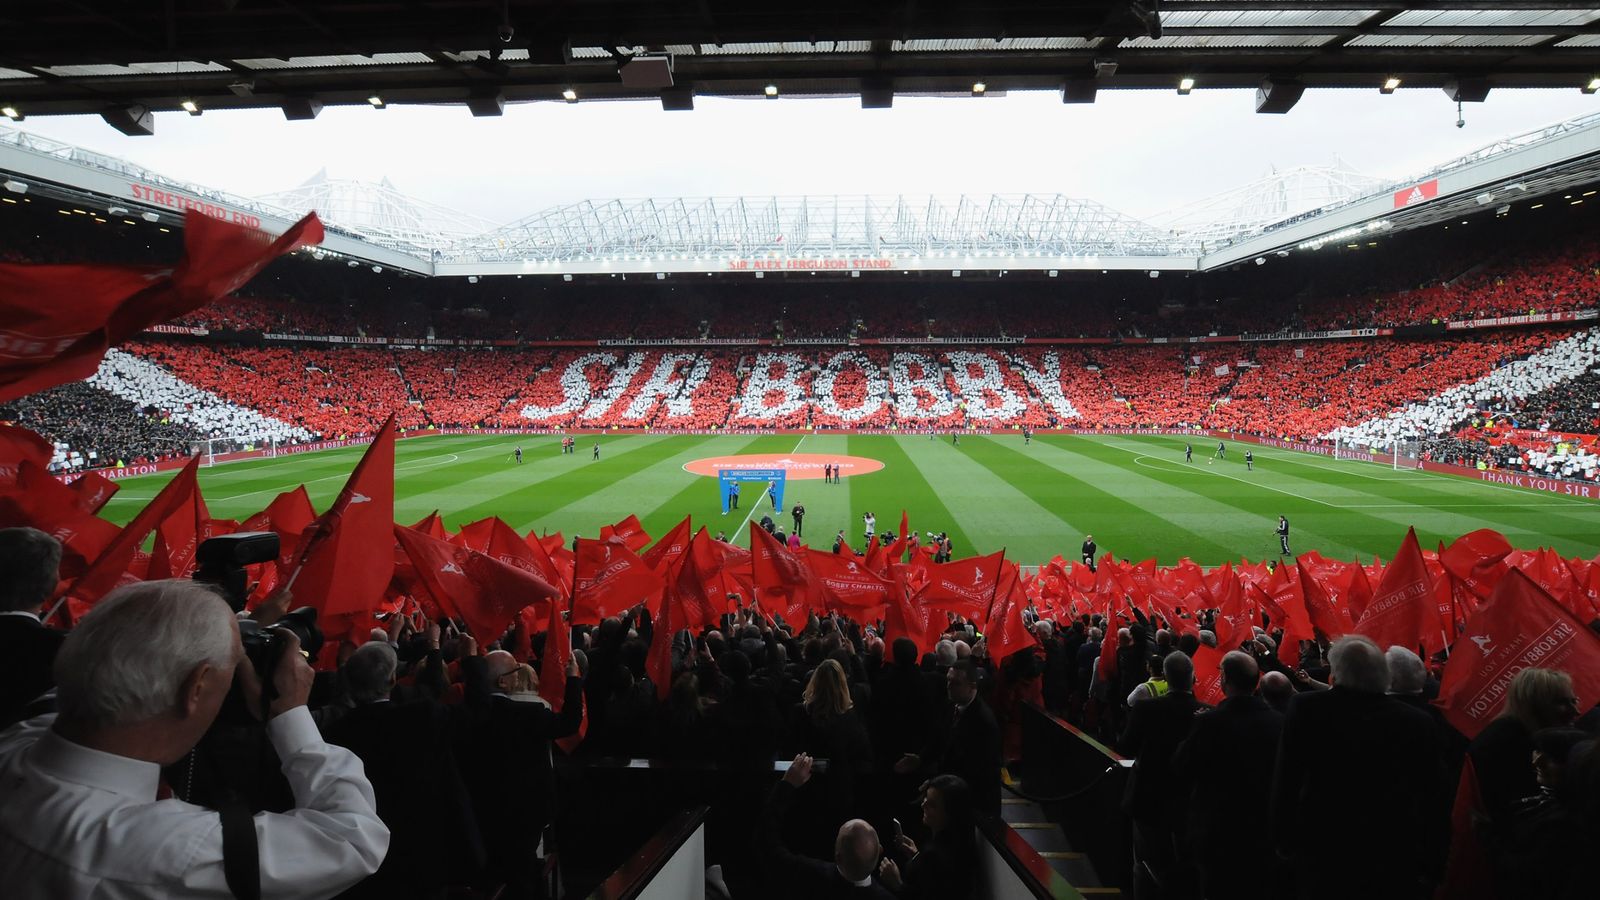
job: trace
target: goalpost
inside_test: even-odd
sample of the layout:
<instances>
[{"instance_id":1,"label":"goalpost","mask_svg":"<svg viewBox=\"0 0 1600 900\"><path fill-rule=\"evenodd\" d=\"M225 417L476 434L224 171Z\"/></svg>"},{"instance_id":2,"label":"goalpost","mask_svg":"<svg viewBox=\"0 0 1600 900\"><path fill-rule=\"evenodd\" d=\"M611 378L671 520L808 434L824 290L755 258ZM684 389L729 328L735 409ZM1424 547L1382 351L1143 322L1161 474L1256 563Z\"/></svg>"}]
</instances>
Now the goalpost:
<instances>
[{"instance_id":1,"label":"goalpost","mask_svg":"<svg viewBox=\"0 0 1600 900\"><path fill-rule=\"evenodd\" d=\"M257 440L244 437L225 437L190 441L190 457L199 455L201 467L209 467L215 464L218 456L225 456L231 453L255 450L263 451L264 456L277 456L279 441L275 438Z\"/></svg>"},{"instance_id":2,"label":"goalpost","mask_svg":"<svg viewBox=\"0 0 1600 900\"><path fill-rule=\"evenodd\" d=\"M1391 445L1392 466L1394 470L1399 471L1405 469L1421 469L1422 452L1421 441L1414 439L1398 440Z\"/></svg>"}]
</instances>

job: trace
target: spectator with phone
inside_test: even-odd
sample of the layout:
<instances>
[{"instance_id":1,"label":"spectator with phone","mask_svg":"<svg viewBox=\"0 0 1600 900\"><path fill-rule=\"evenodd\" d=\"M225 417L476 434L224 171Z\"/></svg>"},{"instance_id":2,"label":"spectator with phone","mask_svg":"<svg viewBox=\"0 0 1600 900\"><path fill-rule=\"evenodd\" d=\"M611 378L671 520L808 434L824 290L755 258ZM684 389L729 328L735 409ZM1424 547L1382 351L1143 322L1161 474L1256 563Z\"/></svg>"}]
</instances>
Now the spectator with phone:
<instances>
[{"instance_id":1,"label":"spectator with phone","mask_svg":"<svg viewBox=\"0 0 1600 900\"><path fill-rule=\"evenodd\" d=\"M972 792L965 781L954 775L938 775L923 784L921 804L924 825L932 835L925 847L919 848L895 819L896 833L891 843L890 856L879 865L879 879L900 897L912 900L968 900L972 897L979 868L975 826L975 811Z\"/></svg>"}]
</instances>

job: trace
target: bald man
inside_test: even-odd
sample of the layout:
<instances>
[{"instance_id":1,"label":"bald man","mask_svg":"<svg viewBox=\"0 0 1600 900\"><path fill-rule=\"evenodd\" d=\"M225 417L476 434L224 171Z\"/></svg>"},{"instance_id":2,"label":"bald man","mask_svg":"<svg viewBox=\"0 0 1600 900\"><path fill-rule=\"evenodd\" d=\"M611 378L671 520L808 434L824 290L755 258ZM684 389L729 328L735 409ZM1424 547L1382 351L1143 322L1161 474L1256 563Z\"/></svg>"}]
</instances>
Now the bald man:
<instances>
[{"instance_id":1,"label":"bald man","mask_svg":"<svg viewBox=\"0 0 1600 900\"><path fill-rule=\"evenodd\" d=\"M853 819L840 826L835 839L834 858L831 862L796 854L784 846L782 839L783 822L796 793L810 778L814 760L803 752L794 758L788 770L768 798L763 823L762 842L772 880L770 888L782 896L822 900L891 900L896 896L876 880L875 874L881 853L881 845L874 827L863 820Z\"/></svg>"}]
</instances>

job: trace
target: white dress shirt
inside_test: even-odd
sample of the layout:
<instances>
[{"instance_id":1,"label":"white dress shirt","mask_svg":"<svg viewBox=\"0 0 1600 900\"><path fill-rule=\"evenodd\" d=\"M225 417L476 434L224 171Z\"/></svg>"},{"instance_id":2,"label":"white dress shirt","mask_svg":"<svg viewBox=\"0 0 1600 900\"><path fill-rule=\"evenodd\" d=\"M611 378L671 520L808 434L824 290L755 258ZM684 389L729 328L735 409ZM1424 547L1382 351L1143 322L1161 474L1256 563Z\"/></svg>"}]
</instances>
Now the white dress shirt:
<instances>
[{"instance_id":1,"label":"white dress shirt","mask_svg":"<svg viewBox=\"0 0 1600 900\"><path fill-rule=\"evenodd\" d=\"M157 800L161 769L155 764L82 747L51 731L54 713L21 723L0 735L0 886L9 899L232 897L224 877L221 820L219 813L176 799ZM298 707L269 720L267 729L298 807L286 813L256 814L262 898L330 898L377 870L389 846L389 830L377 815L374 795L359 759L345 749L324 743L305 707Z\"/></svg>"}]
</instances>

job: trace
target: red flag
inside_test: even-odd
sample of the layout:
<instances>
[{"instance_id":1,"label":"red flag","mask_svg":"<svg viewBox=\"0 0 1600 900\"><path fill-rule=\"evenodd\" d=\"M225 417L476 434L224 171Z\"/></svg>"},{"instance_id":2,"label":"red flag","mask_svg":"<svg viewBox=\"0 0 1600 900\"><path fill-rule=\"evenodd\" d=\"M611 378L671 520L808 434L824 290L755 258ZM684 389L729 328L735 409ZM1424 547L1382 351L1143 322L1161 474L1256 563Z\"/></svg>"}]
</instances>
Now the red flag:
<instances>
[{"instance_id":1,"label":"red flag","mask_svg":"<svg viewBox=\"0 0 1600 900\"><path fill-rule=\"evenodd\" d=\"M499 639L510 626L520 610L528 606L549 604L561 595L559 590L534 573L464 547L437 540L403 526L391 525L391 531L413 562L419 579L443 609L455 609L473 635L484 644Z\"/></svg>"},{"instance_id":2,"label":"red flag","mask_svg":"<svg viewBox=\"0 0 1600 900\"><path fill-rule=\"evenodd\" d=\"M805 558L831 608L846 612L885 605L890 600L892 581L871 570L861 561L810 548L804 548Z\"/></svg>"},{"instance_id":3,"label":"red flag","mask_svg":"<svg viewBox=\"0 0 1600 900\"><path fill-rule=\"evenodd\" d=\"M562 588L564 592L570 596L573 590L575 577L576 555L558 543L557 548L565 552L558 556L552 556L544 542L537 538L531 532L524 540L539 568L544 574L545 579Z\"/></svg>"},{"instance_id":4,"label":"red flag","mask_svg":"<svg viewBox=\"0 0 1600 900\"><path fill-rule=\"evenodd\" d=\"M686 516L681 522L659 540L642 555L643 561L652 569L661 575L666 576L678 557L688 550L692 534L690 517Z\"/></svg>"},{"instance_id":5,"label":"red flag","mask_svg":"<svg viewBox=\"0 0 1600 900\"><path fill-rule=\"evenodd\" d=\"M136 553L150 533L185 502L197 488L196 476L199 460L196 455L121 532L118 536L73 583L66 595L67 619L74 623L82 613L117 586L128 574Z\"/></svg>"},{"instance_id":6,"label":"red flag","mask_svg":"<svg viewBox=\"0 0 1600 900\"><path fill-rule=\"evenodd\" d=\"M153 580L188 576L199 544L209 536L207 526L209 513L196 482L183 496L177 508L160 523L156 530L156 541L147 578Z\"/></svg>"},{"instance_id":7,"label":"red flag","mask_svg":"<svg viewBox=\"0 0 1600 900\"><path fill-rule=\"evenodd\" d=\"M1517 569L1502 578L1493 595L1467 621L1463 639L1457 641L1442 676L1439 698L1435 701L1450 722L1467 737L1475 737L1503 708L1511 681L1520 670L1532 667L1565 670L1572 678L1580 710L1588 710L1600 702L1600 639Z\"/></svg>"},{"instance_id":8,"label":"red flag","mask_svg":"<svg viewBox=\"0 0 1600 900\"><path fill-rule=\"evenodd\" d=\"M655 686L658 700L665 702L671 690L674 669L672 653L673 640L676 633L685 629L679 604L670 595L660 606L658 615L654 615L652 622L652 640L647 654L646 671ZM680 552L667 575L670 584L677 581L682 569L689 561L688 554ZM688 521L687 516L682 526L687 527Z\"/></svg>"},{"instance_id":9,"label":"red flag","mask_svg":"<svg viewBox=\"0 0 1600 900\"><path fill-rule=\"evenodd\" d=\"M262 233L190 210L184 223L185 257L171 270L142 266L0 264L0 322L7 323L0 333L0 402L94 375L106 350L152 325L195 310L238 289L273 259L301 245L321 242L323 228L313 212L275 240Z\"/></svg>"},{"instance_id":10,"label":"red flag","mask_svg":"<svg viewBox=\"0 0 1600 900\"><path fill-rule=\"evenodd\" d=\"M1359 622L1373 599L1373 588L1368 578L1366 569L1357 562L1349 567L1349 584L1347 592L1348 605L1352 619Z\"/></svg>"},{"instance_id":11,"label":"red flag","mask_svg":"<svg viewBox=\"0 0 1600 900\"><path fill-rule=\"evenodd\" d=\"M97 514L121 487L116 483L93 471L87 471L72 482L70 487L75 495L78 507L87 514Z\"/></svg>"},{"instance_id":12,"label":"red flag","mask_svg":"<svg viewBox=\"0 0 1600 900\"><path fill-rule=\"evenodd\" d=\"M941 564L926 565L928 580L915 595L919 602L933 609L952 612L967 618L981 621L1000 597L998 592L1005 552L1000 551L981 557L972 557Z\"/></svg>"},{"instance_id":13,"label":"red flag","mask_svg":"<svg viewBox=\"0 0 1600 900\"><path fill-rule=\"evenodd\" d=\"M29 457L18 462L15 480L8 486L0 486L0 528L26 526L41 530L53 536L63 545L63 556L60 575L64 580L74 578L84 572L89 562L98 558L122 530L117 526L93 515L84 508L82 497L70 487L63 485Z\"/></svg>"},{"instance_id":14,"label":"red flag","mask_svg":"<svg viewBox=\"0 0 1600 900\"><path fill-rule=\"evenodd\" d=\"M1326 639L1330 640L1345 635L1353 626L1347 606L1337 602L1337 595L1324 581L1312 573L1304 555L1296 560L1296 567L1304 603L1312 626L1321 632Z\"/></svg>"},{"instance_id":15,"label":"red flag","mask_svg":"<svg viewBox=\"0 0 1600 900\"><path fill-rule=\"evenodd\" d=\"M891 577L894 583L889 604L885 607L884 626L884 641L891 643L901 637L909 638L917 647L919 655L933 652L947 619L943 613L938 613L912 598L908 577L913 572L912 567L903 564L891 565Z\"/></svg>"},{"instance_id":16,"label":"red flag","mask_svg":"<svg viewBox=\"0 0 1600 900\"><path fill-rule=\"evenodd\" d=\"M783 620L798 631L807 620L809 612L816 607L820 596L809 571L801 557L789 551L764 529L758 527L750 529L751 551L751 565L757 600L764 612L781 614Z\"/></svg>"},{"instance_id":17,"label":"red flag","mask_svg":"<svg viewBox=\"0 0 1600 900\"><path fill-rule=\"evenodd\" d=\"M237 530L244 532L272 531L278 535L280 543L279 554L276 563L266 563L251 567L251 575L256 581L256 587L252 592L250 603L251 607L271 594L287 575L293 565L300 535L315 519L315 512L303 484L292 490L280 494L263 510L245 519Z\"/></svg>"},{"instance_id":18,"label":"red flag","mask_svg":"<svg viewBox=\"0 0 1600 900\"><path fill-rule=\"evenodd\" d=\"M449 540L452 536L444 527L438 510L434 510L428 516L409 527L413 530L419 531L439 540Z\"/></svg>"},{"instance_id":19,"label":"red flag","mask_svg":"<svg viewBox=\"0 0 1600 900\"><path fill-rule=\"evenodd\" d=\"M1509 570L1504 560L1512 551L1510 544L1502 534L1491 529L1479 529L1458 538L1439 554L1439 560L1443 567L1478 599L1488 599L1499 580Z\"/></svg>"},{"instance_id":20,"label":"red flag","mask_svg":"<svg viewBox=\"0 0 1600 900\"><path fill-rule=\"evenodd\" d=\"M1430 654L1440 649L1443 638L1435 605L1433 580L1423 559L1414 528L1410 528L1394 558L1385 569L1369 606L1354 631L1370 637L1382 648L1397 646L1413 649L1422 644Z\"/></svg>"},{"instance_id":21,"label":"red flag","mask_svg":"<svg viewBox=\"0 0 1600 900\"><path fill-rule=\"evenodd\" d=\"M1224 651L1216 647L1201 645L1193 656L1194 676L1194 695L1200 702L1214 706L1221 703L1225 696L1222 689L1222 676L1220 665Z\"/></svg>"},{"instance_id":22,"label":"red flag","mask_svg":"<svg viewBox=\"0 0 1600 900\"><path fill-rule=\"evenodd\" d=\"M1027 605L1027 597L1020 584L1018 567L1014 564L1005 564L1000 574L1004 581L995 593L991 608L988 612L984 636L990 658L997 663L1020 651L1037 646L1037 640L1027 629L1023 621L1022 614ZM1002 551L994 556L1004 556Z\"/></svg>"},{"instance_id":23,"label":"red flag","mask_svg":"<svg viewBox=\"0 0 1600 900\"><path fill-rule=\"evenodd\" d=\"M629 608L660 594L663 583L661 578L619 540L593 540L579 537L577 543L572 609L573 624L597 624L604 618L620 614Z\"/></svg>"},{"instance_id":24,"label":"red flag","mask_svg":"<svg viewBox=\"0 0 1600 900\"><path fill-rule=\"evenodd\" d=\"M1253 637L1254 616L1252 610L1245 602L1238 579L1230 564L1226 563L1214 571L1211 588L1215 596L1221 597L1215 622L1215 631L1219 648L1235 649L1244 641Z\"/></svg>"},{"instance_id":25,"label":"red flag","mask_svg":"<svg viewBox=\"0 0 1600 900\"><path fill-rule=\"evenodd\" d=\"M20 463L25 460L31 461L42 470L47 470L54 453L54 447L46 439L26 428L8 424L0 424L0 488L14 484L18 475Z\"/></svg>"},{"instance_id":26,"label":"red flag","mask_svg":"<svg viewBox=\"0 0 1600 900\"><path fill-rule=\"evenodd\" d=\"M540 674L541 696L547 701L554 712L559 713L564 709L566 670L573 657L573 650L569 624L561 616L567 604L558 597L550 603L545 632L546 636ZM557 739L556 743L570 755L587 735L588 717L585 708L576 734L563 738Z\"/></svg>"},{"instance_id":27,"label":"red flag","mask_svg":"<svg viewBox=\"0 0 1600 900\"><path fill-rule=\"evenodd\" d=\"M605 540L614 538L623 542L630 551L636 553L650 544L652 539L644 530L636 515L631 514L614 525L601 526L600 539Z\"/></svg>"},{"instance_id":28,"label":"red flag","mask_svg":"<svg viewBox=\"0 0 1600 900\"><path fill-rule=\"evenodd\" d=\"M394 572L394 418L391 414L363 456L329 510L315 520L301 535L294 573L289 576L296 596L325 616L347 615L374 609L381 600Z\"/></svg>"}]
</instances>

